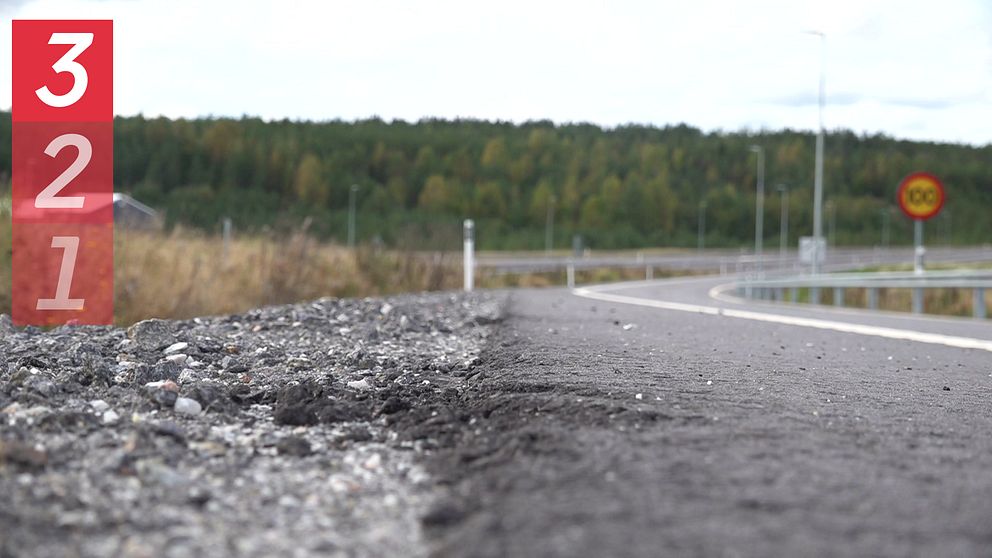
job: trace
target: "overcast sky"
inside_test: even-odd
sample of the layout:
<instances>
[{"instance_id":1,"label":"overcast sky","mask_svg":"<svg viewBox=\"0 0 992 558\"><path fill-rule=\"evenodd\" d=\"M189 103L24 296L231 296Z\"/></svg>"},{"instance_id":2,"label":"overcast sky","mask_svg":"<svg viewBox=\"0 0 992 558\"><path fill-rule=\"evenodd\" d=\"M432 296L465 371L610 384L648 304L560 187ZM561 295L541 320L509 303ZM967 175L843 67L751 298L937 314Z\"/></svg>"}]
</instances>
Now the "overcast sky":
<instances>
[{"instance_id":1,"label":"overcast sky","mask_svg":"<svg viewBox=\"0 0 992 558\"><path fill-rule=\"evenodd\" d=\"M0 58L10 60L10 19L107 18L115 19L115 109L118 114L174 117L259 115L264 118L322 119L460 117L509 120L550 119L557 122L584 121L609 126L626 123L673 124L684 122L707 130L812 129L817 126L816 97L820 59L819 39L801 31L815 28L826 32L827 127L884 133L901 138L992 144L992 3L987 0L785 0L601 1L388 1L24 0L1 0ZM10 71L0 72L0 107L10 107Z\"/></svg>"}]
</instances>

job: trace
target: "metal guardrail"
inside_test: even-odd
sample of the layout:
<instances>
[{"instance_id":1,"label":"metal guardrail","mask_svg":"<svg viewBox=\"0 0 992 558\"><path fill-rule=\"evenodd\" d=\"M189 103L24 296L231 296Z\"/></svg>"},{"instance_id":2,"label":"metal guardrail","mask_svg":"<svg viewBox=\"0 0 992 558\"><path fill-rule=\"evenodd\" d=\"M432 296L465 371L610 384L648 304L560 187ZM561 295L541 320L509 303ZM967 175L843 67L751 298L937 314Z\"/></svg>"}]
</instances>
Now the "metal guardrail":
<instances>
[{"instance_id":1,"label":"metal guardrail","mask_svg":"<svg viewBox=\"0 0 992 558\"><path fill-rule=\"evenodd\" d=\"M634 268L641 267L646 268L684 269L700 271L719 270L722 274L751 272L761 269L768 271L799 273L808 266L801 265L796 250L789 250L785 255L767 254L761 256L730 250L708 250L704 252L646 253L618 253L550 254L521 253L517 254L477 253L473 263L479 268L495 274L558 272L570 266L576 270L599 268ZM898 247L889 249L869 248L852 248L836 249L828 253L824 265L826 269L848 269L872 265L882 265L912 262L913 248ZM928 259L932 262L949 262L992 261L992 246L961 248L935 248L928 251Z\"/></svg>"},{"instance_id":2,"label":"metal guardrail","mask_svg":"<svg viewBox=\"0 0 992 558\"><path fill-rule=\"evenodd\" d=\"M879 289L908 288L913 290L913 313L923 313L923 290L929 288L973 289L973 314L980 319L986 316L985 291L992 287L992 271L968 270L916 273L832 273L813 275L782 276L785 272L799 273L802 269L795 251L760 256L732 251L656 254L649 253L560 255L548 254L474 254L474 232L471 221L465 221L465 290L472 290L475 269L479 268L495 274L556 272L565 271L567 286L574 289L577 270L600 268L644 268L646 279L652 279L655 269L718 270L722 275L734 273L745 278L738 282L738 290L746 297L783 301L787 289L793 302L797 301L799 288L810 288L810 300L820 301L820 288L833 289L835 306L843 306L845 288L866 288L869 309L877 309ZM881 248L836 249L826 254L824 269L848 269L871 265L898 263L911 260L912 248ZM938 248L930 252L933 261L956 262L992 262L992 246L984 246L963 248ZM778 277L765 277L764 272L776 272Z\"/></svg>"},{"instance_id":3,"label":"metal guardrail","mask_svg":"<svg viewBox=\"0 0 992 558\"><path fill-rule=\"evenodd\" d=\"M766 300L783 301L788 290L790 302L797 302L799 289L810 289L809 299L816 305L820 299L821 289L832 289L834 306L844 306L845 289L866 289L868 307L872 310L878 310L878 295L880 289L912 289L912 313L919 314L924 312L924 290L937 288L944 289L964 289L972 291L973 317L986 318L985 290L992 288L992 270L950 270L919 273L906 272L854 273L833 273L801 276L760 278L746 277L737 284L738 293L747 298Z\"/></svg>"},{"instance_id":4,"label":"metal guardrail","mask_svg":"<svg viewBox=\"0 0 992 558\"><path fill-rule=\"evenodd\" d=\"M654 254L648 253L561 255L501 255L479 254L474 261L476 266L495 274L536 273L584 270L600 268L644 268L646 278L651 278L654 269L706 271L719 271L722 275L746 273L761 269L770 270L800 272L804 267L799 261L796 251L790 251L784 256L773 254L757 256L736 251L712 251L701 253L684 253ZM909 252L904 250L880 252L869 249L855 249L833 252L827 259L826 265L846 267L888 263L907 259Z\"/></svg>"}]
</instances>

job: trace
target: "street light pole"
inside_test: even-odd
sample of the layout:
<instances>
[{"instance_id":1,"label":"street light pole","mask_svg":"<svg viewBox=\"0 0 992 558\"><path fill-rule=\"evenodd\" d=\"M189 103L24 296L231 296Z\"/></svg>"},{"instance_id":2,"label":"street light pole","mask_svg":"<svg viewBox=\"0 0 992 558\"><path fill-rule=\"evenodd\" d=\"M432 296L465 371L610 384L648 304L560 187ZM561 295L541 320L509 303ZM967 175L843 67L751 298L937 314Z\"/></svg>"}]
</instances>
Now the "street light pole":
<instances>
[{"instance_id":1,"label":"street light pole","mask_svg":"<svg viewBox=\"0 0 992 558\"><path fill-rule=\"evenodd\" d=\"M789 193L786 185L782 184L776 187L780 194L781 206L780 231L780 263L784 264L786 257L788 241Z\"/></svg>"},{"instance_id":2,"label":"street light pole","mask_svg":"<svg viewBox=\"0 0 992 558\"><path fill-rule=\"evenodd\" d=\"M699 202L698 221L698 229L697 248L700 252L705 248L705 221L707 204L706 200L702 200Z\"/></svg>"},{"instance_id":3,"label":"street light pole","mask_svg":"<svg viewBox=\"0 0 992 558\"><path fill-rule=\"evenodd\" d=\"M750 150L757 154L757 181L756 204L755 245L755 253L757 260L758 269L762 268L761 259L763 248L763 213L764 191L764 180L765 168L763 147L756 145L751 145Z\"/></svg>"},{"instance_id":4,"label":"street light pole","mask_svg":"<svg viewBox=\"0 0 992 558\"><path fill-rule=\"evenodd\" d=\"M825 33L818 31L810 31L806 33L820 37L821 52L819 86L819 125L816 140L814 186L814 239L812 273L817 275L820 271L820 245L822 237L823 166L824 136L824 122L823 117L825 101Z\"/></svg>"},{"instance_id":5,"label":"street light pole","mask_svg":"<svg viewBox=\"0 0 992 558\"><path fill-rule=\"evenodd\" d=\"M836 238L836 206L832 199L826 202L826 208L828 216L828 246L834 246L837 241Z\"/></svg>"},{"instance_id":6,"label":"street light pole","mask_svg":"<svg viewBox=\"0 0 992 558\"><path fill-rule=\"evenodd\" d=\"M553 241L554 211L554 207L556 202L556 198L553 194L548 197L546 224L546 230L545 247L546 253L550 254L552 249Z\"/></svg>"},{"instance_id":7,"label":"street light pole","mask_svg":"<svg viewBox=\"0 0 992 558\"><path fill-rule=\"evenodd\" d=\"M348 229L348 244L349 248L354 248L356 240L356 196L358 188L359 188L357 184L352 184L349 193L349 206Z\"/></svg>"},{"instance_id":8,"label":"street light pole","mask_svg":"<svg viewBox=\"0 0 992 558\"><path fill-rule=\"evenodd\" d=\"M882 220L882 246L887 249L889 247L890 229L890 220L889 222L890 214L890 208L885 208L881 210Z\"/></svg>"}]
</instances>

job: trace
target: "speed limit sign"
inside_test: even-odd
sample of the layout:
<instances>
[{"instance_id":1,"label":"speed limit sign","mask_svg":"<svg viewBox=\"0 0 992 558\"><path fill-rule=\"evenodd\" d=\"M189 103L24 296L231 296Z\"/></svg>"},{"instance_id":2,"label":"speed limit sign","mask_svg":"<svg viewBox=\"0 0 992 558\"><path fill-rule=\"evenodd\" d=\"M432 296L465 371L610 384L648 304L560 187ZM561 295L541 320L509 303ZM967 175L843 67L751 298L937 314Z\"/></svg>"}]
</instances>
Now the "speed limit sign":
<instances>
[{"instance_id":1,"label":"speed limit sign","mask_svg":"<svg viewBox=\"0 0 992 558\"><path fill-rule=\"evenodd\" d=\"M930 173L918 172L909 175L900 183L897 193L898 202L903 212L913 220L927 220L937 215L945 203L945 195L943 186L939 179Z\"/></svg>"}]
</instances>

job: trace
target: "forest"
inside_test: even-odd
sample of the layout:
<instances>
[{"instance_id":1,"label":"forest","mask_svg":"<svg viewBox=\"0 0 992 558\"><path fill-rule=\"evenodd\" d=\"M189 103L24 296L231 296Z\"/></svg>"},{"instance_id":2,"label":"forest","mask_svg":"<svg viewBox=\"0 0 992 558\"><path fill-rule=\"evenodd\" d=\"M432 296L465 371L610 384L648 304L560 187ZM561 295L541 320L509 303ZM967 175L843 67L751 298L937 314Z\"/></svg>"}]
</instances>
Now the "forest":
<instances>
[{"instance_id":1,"label":"forest","mask_svg":"<svg viewBox=\"0 0 992 558\"><path fill-rule=\"evenodd\" d=\"M705 214L705 247L743 247L753 245L757 160L752 145L764 149L766 169L765 245L778 246L783 185L788 192L789 246L795 247L800 235L811 235L814 134L802 131L704 132L685 125L658 127L634 125L606 128L590 124L520 123L426 119L414 123L373 118L351 122L266 121L256 118L152 119L140 116L115 118L114 188L164 212L167 225L216 231L223 217L231 217L237 231L252 232L293 230L308 217L312 234L344 243L349 199L354 184L358 241L408 249L457 249L464 217L476 219L478 243L481 249L543 249L547 219L553 218L553 247L567 249L579 234L585 246L596 249L697 246L701 212ZM823 227L831 245L881 245L884 220L891 222L890 243L905 244L912 242L911 223L896 208L895 191L901 178L913 171L929 171L942 179L948 192L944 212L927 225L928 243L976 244L992 241L992 221L986 213L992 205L992 147L916 142L840 130L827 133L824 177L826 208ZM0 142L0 177L10 177L10 141ZM10 112L0 113L0 135L11 137Z\"/></svg>"}]
</instances>

